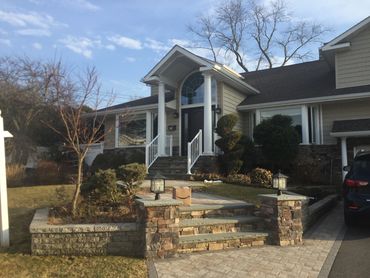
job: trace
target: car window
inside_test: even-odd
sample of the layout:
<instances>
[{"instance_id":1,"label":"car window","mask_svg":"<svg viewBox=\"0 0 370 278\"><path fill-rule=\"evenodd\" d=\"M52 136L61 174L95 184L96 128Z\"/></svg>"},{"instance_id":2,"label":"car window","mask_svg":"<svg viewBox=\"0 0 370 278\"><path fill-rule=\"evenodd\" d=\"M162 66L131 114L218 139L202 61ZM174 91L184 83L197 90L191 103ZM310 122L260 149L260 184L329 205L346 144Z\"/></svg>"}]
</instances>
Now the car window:
<instances>
[{"instance_id":1,"label":"car window","mask_svg":"<svg viewBox=\"0 0 370 278\"><path fill-rule=\"evenodd\" d=\"M356 158L353 164L352 170L353 172L353 176L358 179L370 179L370 156L366 155L367 156L361 156Z\"/></svg>"}]
</instances>

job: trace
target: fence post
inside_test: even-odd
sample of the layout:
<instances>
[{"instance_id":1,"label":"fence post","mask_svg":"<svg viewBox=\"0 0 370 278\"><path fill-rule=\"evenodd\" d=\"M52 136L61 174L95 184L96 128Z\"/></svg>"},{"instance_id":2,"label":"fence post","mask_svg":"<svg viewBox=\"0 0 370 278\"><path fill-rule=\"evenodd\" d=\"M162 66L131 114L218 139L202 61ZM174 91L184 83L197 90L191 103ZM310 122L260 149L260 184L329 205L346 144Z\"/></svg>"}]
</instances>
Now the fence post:
<instances>
[{"instance_id":1,"label":"fence post","mask_svg":"<svg viewBox=\"0 0 370 278\"><path fill-rule=\"evenodd\" d=\"M8 209L7 192L6 169L6 165L5 158L6 160L5 147L5 137L13 137L10 133L4 130L3 119L1 115L1 110L0 113L0 211L1 221L0 225L1 227L0 242L2 247L9 247L9 226Z\"/></svg>"}]
</instances>

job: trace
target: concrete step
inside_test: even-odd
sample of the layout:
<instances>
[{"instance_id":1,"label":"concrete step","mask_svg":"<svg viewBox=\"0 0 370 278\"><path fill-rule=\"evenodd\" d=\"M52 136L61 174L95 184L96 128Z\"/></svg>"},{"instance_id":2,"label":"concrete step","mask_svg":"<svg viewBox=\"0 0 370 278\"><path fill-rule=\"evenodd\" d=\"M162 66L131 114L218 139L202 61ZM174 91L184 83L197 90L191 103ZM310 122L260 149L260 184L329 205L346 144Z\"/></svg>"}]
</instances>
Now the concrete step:
<instances>
[{"instance_id":1,"label":"concrete step","mask_svg":"<svg viewBox=\"0 0 370 278\"><path fill-rule=\"evenodd\" d=\"M249 215L253 215L256 207L252 204L244 203L234 203L230 204L206 205L200 205L182 206L179 208L180 218L181 219L203 218L218 217L231 217L239 215L244 216Z\"/></svg>"},{"instance_id":2,"label":"concrete step","mask_svg":"<svg viewBox=\"0 0 370 278\"><path fill-rule=\"evenodd\" d=\"M268 233L258 232L237 232L233 233L206 234L185 236L181 236L179 240L179 246L178 253L188 253L204 251L213 250L221 250L235 248L239 248L257 246L262 246L267 242Z\"/></svg>"},{"instance_id":3,"label":"concrete step","mask_svg":"<svg viewBox=\"0 0 370 278\"><path fill-rule=\"evenodd\" d=\"M179 224L180 230L180 235L189 235L208 234L212 234L234 232L249 232L253 231L262 230L264 226L263 219L259 217L253 216L232 216L234 217L212 218L200 218L184 219L180 220Z\"/></svg>"}]
</instances>

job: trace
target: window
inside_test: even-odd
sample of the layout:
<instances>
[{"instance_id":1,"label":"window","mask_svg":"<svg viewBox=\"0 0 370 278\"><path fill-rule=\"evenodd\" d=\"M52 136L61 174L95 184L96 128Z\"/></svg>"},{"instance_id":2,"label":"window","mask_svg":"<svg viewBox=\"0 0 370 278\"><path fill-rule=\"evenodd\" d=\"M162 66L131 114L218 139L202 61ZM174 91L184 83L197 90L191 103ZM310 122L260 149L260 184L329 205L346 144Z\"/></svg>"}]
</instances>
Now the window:
<instances>
[{"instance_id":1,"label":"window","mask_svg":"<svg viewBox=\"0 0 370 278\"><path fill-rule=\"evenodd\" d=\"M146 113L142 114L130 115L119 116L118 139L118 146L125 146L144 145L146 142Z\"/></svg>"},{"instance_id":2,"label":"window","mask_svg":"<svg viewBox=\"0 0 370 278\"><path fill-rule=\"evenodd\" d=\"M308 115L309 135L309 143L315 144L319 144L320 143L320 139L319 120L319 108L316 106L310 106L308 110Z\"/></svg>"},{"instance_id":3,"label":"window","mask_svg":"<svg viewBox=\"0 0 370 278\"><path fill-rule=\"evenodd\" d=\"M183 84L181 92L181 104L183 105L202 104L204 101L204 78L201 72L197 72L192 74L187 78ZM216 93L217 87L216 80L212 78L211 85L212 98L212 102L216 102Z\"/></svg>"},{"instance_id":4,"label":"window","mask_svg":"<svg viewBox=\"0 0 370 278\"><path fill-rule=\"evenodd\" d=\"M302 108L299 107L295 108L283 108L271 110L261 110L260 115L260 117L261 121L272 117L279 114L281 115L290 116L292 120L292 124L300 136L302 143L302 114L301 109Z\"/></svg>"}]
</instances>

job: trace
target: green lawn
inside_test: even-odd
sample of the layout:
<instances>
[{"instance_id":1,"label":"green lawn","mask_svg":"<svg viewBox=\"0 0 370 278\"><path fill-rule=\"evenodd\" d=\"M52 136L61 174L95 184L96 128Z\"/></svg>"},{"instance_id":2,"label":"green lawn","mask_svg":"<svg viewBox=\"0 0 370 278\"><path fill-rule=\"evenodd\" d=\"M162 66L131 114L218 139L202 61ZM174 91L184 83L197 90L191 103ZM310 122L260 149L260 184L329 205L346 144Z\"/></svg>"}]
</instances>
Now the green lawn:
<instances>
[{"instance_id":1,"label":"green lawn","mask_svg":"<svg viewBox=\"0 0 370 278\"><path fill-rule=\"evenodd\" d=\"M147 277L147 272L145 260L132 258L108 256L102 257L78 257L30 256L30 242L29 225L32 219L35 209L55 205L60 202L56 199L55 189L59 186L33 186L27 187L9 188L8 191L10 222L10 229L11 247L7 249L0 249L0 276L3 277ZM68 194L72 194L73 186L67 185Z\"/></svg>"},{"instance_id":2,"label":"green lawn","mask_svg":"<svg viewBox=\"0 0 370 278\"><path fill-rule=\"evenodd\" d=\"M203 192L214 194L244 201L255 204L259 204L260 202L258 196L259 194L263 194L276 193L276 190L266 188L262 188L236 185L223 183L218 184L211 184L199 189Z\"/></svg>"}]
</instances>

